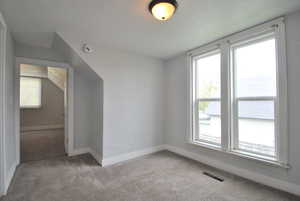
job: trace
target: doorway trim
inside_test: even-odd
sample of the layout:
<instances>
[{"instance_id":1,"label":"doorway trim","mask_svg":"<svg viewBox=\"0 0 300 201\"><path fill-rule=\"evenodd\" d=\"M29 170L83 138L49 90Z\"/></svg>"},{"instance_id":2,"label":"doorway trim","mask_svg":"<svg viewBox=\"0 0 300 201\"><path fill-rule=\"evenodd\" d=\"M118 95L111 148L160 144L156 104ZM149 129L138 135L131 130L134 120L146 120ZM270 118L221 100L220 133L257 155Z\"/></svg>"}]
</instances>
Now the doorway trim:
<instances>
[{"instance_id":1,"label":"doorway trim","mask_svg":"<svg viewBox=\"0 0 300 201\"><path fill-rule=\"evenodd\" d=\"M6 156L5 149L6 151L5 144L5 113L6 113L5 109L6 99L5 101L6 95L5 97L6 90L5 77L6 55L6 41L7 27L3 17L0 12L0 196L4 195L5 193L5 189L6 181L5 183L6 171Z\"/></svg>"},{"instance_id":2,"label":"doorway trim","mask_svg":"<svg viewBox=\"0 0 300 201\"><path fill-rule=\"evenodd\" d=\"M20 65L23 64L35 65L44 66L48 66L62 68L66 69L68 73L67 74L67 113L64 115L67 115L67 121L64 122L65 128L67 127L67 133L65 133L65 139L67 142L67 147L66 151L69 156L74 152L74 70L69 64L65 63L45 60L28 58L20 57L16 57L15 80L15 87L14 85L15 93L15 117L16 127L15 125L16 130L15 135L16 133L16 142L17 164L20 164L20 134L21 136L20 127L20 84L19 86L20 80Z\"/></svg>"}]
</instances>

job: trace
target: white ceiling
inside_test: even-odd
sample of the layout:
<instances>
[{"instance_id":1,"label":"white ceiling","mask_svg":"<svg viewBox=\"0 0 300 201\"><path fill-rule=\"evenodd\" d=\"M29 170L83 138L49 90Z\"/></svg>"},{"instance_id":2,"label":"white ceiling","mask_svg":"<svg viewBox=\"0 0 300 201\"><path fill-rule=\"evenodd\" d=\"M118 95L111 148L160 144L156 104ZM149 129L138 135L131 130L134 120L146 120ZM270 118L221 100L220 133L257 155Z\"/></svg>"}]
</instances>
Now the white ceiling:
<instances>
[{"instance_id":1,"label":"white ceiling","mask_svg":"<svg viewBox=\"0 0 300 201\"><path fill-rule=\"evenodd\" d=\"M100 45L140 54L166 59L185 51L196 47L213 40L284 14L290 12L300 9L300 0L178 0L179 8L175 15L170 21L162 22L155 20L148 11L147 7L150 0L0 0L0 9L4 16L17 41L23 43L34 46L46 47L50 47L53 39L54 32L58 31L72 33L77 38L96 46Z\"/></svg>"}]
</instances>

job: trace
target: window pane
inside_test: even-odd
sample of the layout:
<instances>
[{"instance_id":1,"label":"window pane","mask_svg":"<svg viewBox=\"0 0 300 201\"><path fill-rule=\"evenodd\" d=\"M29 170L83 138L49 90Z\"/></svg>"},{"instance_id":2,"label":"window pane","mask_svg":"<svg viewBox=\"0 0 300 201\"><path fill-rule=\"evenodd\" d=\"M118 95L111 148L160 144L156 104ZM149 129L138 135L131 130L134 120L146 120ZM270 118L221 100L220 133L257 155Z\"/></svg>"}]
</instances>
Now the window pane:
<instances>
[{"instance_id":1,"label":"window pane","mask_svg":"<svg viewBox=\"0 0 300 201\"><path fill-rule=\"evenodd\" d=\"M199 123L198 121L199 127L199 132L197 136L195 136L197 140L215 143L216 144L220 144L221 142L221 121L220 116L221 112L220 107L220 101L209 101L211 102L205 101L199 101L198 103L198 107Z\"/></svg>"},{"instance_id":2,"label":"window pane","mask_svg":"<svg viewBox=\"0 0 300 201\"><path fill-rule=\"evenodd\" d=\"M239 139L238 143L239 149L246 150L251 152L258 153L271 156L275 156L275 146L274 123L274 101L238 101L238 111L239 116L238 121L238 127Z\"/></svg>"},{"instance_id":3,"label":"window pane","mask_svg":"<svg viewBox=\"0 0 300 201\"><path fill-rule=\"evenodd\" d=\"M198 97L196 98L220 98L220 65L221 67L220 60L220 53L216 53L216 54L211 55L197 59L196 61L197 83L197 93Z\"/></svg>"},{"instance_id":4,"label":"window pane","mask_svg":"<svg viewBox=\"0 0 300 201\"><path fill-rule=\"evenodd\" d=\"M21 77L20 80L20 107L27 107L29 108L34 107L32 108L40 107L41 105L41 80L38 78Z\"/></svg>"},{"instance_id":5,"label":"window pane","mask_svg":"<svg viewBox=\"0 0 300 201\"><path fill-rule=\"evenodd\" d=\"M236 79L236 97L262 96L276 96L276 59L275 38L270 39L253 44L236 48L234 50L234 56Z\"/></svg>"},{"instance_id":6,"label":"window pane","mask_svg":"<svg viewBox=\"0 0 300 201\"><path fill-rule=\"evenodd\" d=\"M247 44L233 49L235 78L234 82L235 90L234 98L236 103L237 117L233 117L237 121L234 121L236 125L234 132L236 132L234 137L239 138L233 140L238 143L235 144L235 148L252 153L267 156L275 157L276 154L275 149L276 144L275 139L275 116L274 105L276 98L276 57L275 38L268 38L249 45Z\"/></svg>"}]
</instances>

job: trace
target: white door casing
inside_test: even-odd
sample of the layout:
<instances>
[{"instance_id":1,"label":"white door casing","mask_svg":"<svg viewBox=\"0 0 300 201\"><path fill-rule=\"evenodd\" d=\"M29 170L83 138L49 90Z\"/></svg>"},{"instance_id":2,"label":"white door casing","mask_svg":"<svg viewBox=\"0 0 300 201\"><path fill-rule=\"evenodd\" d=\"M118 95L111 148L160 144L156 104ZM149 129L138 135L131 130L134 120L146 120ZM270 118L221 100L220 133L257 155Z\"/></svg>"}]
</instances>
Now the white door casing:
<instances>
[{"instance_id":1,"label":"white door casing","mask_svg":"<svg viewBox=\"0 0 300 201\"><path fill-rule=\"evenodd\" d=\"M74 115L73 117L74 111L74 100L73 102L74 96L74 75L73 68L69 64L44 60L35 59L20 57L16 57L15 83L15 112L16 132L15 130L17 144L16 142L17 164L21 163L20 162L20 105L19 101L20 95L20 88L19 84L20 80L19 76L20 74L20 64L26 64L43 66L47 66L63 68L67 69L67 88L65 96L65 102L64 106L65 110L64 120L65 130L65 149L68 155L72 155L74 148Z\"/></svg>"}]
</instances>

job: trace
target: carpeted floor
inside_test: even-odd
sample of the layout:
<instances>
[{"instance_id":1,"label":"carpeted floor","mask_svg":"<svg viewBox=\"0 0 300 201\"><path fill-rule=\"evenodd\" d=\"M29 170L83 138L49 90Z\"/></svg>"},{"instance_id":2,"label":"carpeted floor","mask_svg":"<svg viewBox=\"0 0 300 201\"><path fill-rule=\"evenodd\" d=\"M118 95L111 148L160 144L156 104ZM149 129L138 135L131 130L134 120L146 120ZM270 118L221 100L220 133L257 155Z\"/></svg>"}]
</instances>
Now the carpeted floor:
<instances>
[{"instance_id":1,"label":"carpeted floor","mask_svg":"<svg viewBox=\"0 0 300 201\"><path fill-rule=\"evenodd\" d=\"M7 196L3 198L3 201L110 201L295 201L299 201L300 197L298 197L266 187L215 169L199 163L189 160L166 151L164 151L104 168L100 167L90 155L83 155L75 157L64 157L33 162L25 163L18 167L16 174L11 185ZM207 171L225 179L224 183L203 175L203 171Z\"/></svg>"},{"instance_id":2,"label":"carpeted floor","mask_svg":"<svg viewBox=\"0 0 300 201\"><path fill-rule=\"evenodd\" d=\"M22 132L21 135L21 161L23 162L34 161L52 158L66 155L64 146L64 130L63 128L61 129L54 129L46 130L32 131Z\"/></svg>"}]
</instances>

